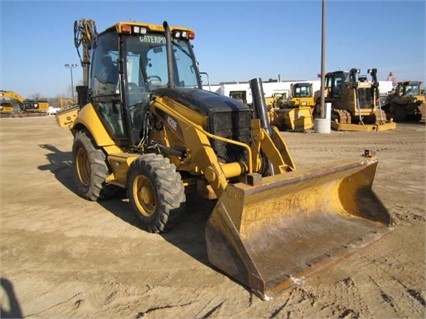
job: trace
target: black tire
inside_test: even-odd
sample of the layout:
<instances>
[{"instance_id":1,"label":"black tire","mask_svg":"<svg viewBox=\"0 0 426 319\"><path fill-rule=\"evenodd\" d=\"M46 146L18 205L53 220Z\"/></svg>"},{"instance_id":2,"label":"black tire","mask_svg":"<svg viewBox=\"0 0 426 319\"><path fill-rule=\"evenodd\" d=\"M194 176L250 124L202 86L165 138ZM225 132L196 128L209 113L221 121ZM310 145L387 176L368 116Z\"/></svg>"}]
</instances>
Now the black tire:
<instances>
[{"instance_id":1,"label":"black tire","mask_svg":"<svg viewBox=\"0 0 426 319\"><path fill-rule=\"evenodd\" d=\"M132 206L133 210L141 224L143 230L153 233L160 233L168 230L176 224L185 210L185 191L182 183L180 174L176 171L176 167L170 163L169 159L157 154L144 154L133 162L129 168L127 180L127 189L129 200Z\"/></svg>"},{"instance_id":2,"label":"black tire","mask_svg":"<svg viewBox=\"0 0 426 319\"><path fill-rule=\"evenodd\" d=\"M105 181L109 171L107 164L106 157L102 150L96 147L90 135L87 131L83 130L77 132L75 135L72 149L73 157L73 171L77 194L88 200L95 201L109 198L114 195L118 188L117 186L105 183Z\"/></svg>"}]
</instances>

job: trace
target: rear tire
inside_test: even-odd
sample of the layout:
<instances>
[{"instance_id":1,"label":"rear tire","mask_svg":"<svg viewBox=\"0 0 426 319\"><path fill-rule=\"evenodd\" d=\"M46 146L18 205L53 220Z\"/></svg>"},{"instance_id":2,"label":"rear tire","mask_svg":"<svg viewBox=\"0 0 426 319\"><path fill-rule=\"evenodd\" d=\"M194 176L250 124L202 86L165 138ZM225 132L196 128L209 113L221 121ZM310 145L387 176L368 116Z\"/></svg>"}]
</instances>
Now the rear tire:
<instances>
[{"instance_id":1,"label":"rear tire","mask_svg":"<svg viewBox=\"0 0 426 319\"><path fill-rule=\"evenodd\" d=\"M72 149L73 159L74 176L77 194L86 199L94 201L111 197L116 191L118 187L114 185L106 184L105 180L109 172L106 159L106 156L101 149L96 147L88 131L83 130L77 132L75 135Z\"/></svg>"},{"instance_id":2,"label":"rear tire","mask_svg":"<svg viewBox=\"0 0 426 319\"><path fill-rule=\"evenodd\" d=\"M178 222L185 210L185 192L184 187L181 181L181 177L174 165L170 163L169 159L157 154L144 154L133 162L128 170L127 187L128 197L136 216L140 222L143 229L152 233L160 233L170 229Z\"/></svg>"}]
</instances>

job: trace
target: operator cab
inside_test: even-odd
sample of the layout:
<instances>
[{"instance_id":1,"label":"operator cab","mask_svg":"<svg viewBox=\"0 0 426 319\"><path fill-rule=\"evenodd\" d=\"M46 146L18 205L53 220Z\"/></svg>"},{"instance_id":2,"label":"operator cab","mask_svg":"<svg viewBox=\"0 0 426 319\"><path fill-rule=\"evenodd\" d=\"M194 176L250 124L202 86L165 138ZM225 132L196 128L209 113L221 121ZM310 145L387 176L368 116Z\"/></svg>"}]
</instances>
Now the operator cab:
<instances>
[{"instance_id":1,"label":"operator cab","mask_svg":"<svg viewBox=\"0 0 426 319\"><path fill-rule=\"evenodd\" d=\"M403 95L411 95L413 96L420 95L419 90L419 86L420 86L418 82L405 82L403 88Z\"/></svg>"},{"instance_id":2,"label":"operator cab","mask_svg":"<svg viewBox=\"0 0 426 319\"><path fill-rule=\"evenodd\" d=\"M92 54L91 75L89 83L89 96L94 107L112 138L120 145L130 144L132 147L140 141L152 92L158 89L168 87L201 89L200 77L195 57L189 40L195 38L192 30L183 28L179 30L172 28L170 33L172 53L169 67L166 34L163 26L143 24L127 24L119 23L98 35L97 39L92 48Z\"/></svg>"},{"instance_id":3,"label":"operator cab","mask_svg":"<svg viewBox=\"0 0 426 319\"><path fill-rule=\"evenodd\" d=\"M293 97L311 97L313 93L311 84L307 83L298 83L293 86Z\"/></svg>"},{"instance_id":4,"label":"operator cab","mask_svg":"<svg viewBox=\"0 0 426 319\"><path fill-rule=\"evenodd\" d=\"M331 72L326 74L325 81L325 86L330 92L330 97L333 98L339 98L341 94L342 86L345 83L349 82L349 73L347 72L341 71L337 71L335 72Z\"/></svg>"}]
</instances>

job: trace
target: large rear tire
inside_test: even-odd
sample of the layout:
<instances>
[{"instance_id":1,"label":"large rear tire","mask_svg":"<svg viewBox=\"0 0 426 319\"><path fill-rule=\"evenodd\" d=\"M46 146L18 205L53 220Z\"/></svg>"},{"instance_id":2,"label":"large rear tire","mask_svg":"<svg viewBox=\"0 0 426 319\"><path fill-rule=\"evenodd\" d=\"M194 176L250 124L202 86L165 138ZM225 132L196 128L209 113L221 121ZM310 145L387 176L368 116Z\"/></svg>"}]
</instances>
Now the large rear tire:
<instances>
[{"instance_id":1,"label":"large rear tire","mask_svg":"<svg viewBox=\"0 0 426 319\"><path fill-rule=\"evenodd\" d=\"M173 227L178 221L185 210L185 193L180 174L176 170L175 166L166 158L160 155L154 154L144 154L133 162L128 170L127 187L128 197L136 216L140 222L143 229L152 233L160 233Z\"/></svg>"},{"instance_id":2,"label":"large rear tire","mask_svg":"<svg viewBox=\"0 0 426 319\"><path fill-rule=\"evenodd\" d=\"M75 135L72 149L73 155L73 160L74 176L77 194L86 199L93 201L101 199L106 199L112 196L118 188L117 186L108 184L106 182L106 178L109 172L106 159L106 156L101 149L96 147L88 131L83 130L77 132Z\"/></svg>"}]
</instances>

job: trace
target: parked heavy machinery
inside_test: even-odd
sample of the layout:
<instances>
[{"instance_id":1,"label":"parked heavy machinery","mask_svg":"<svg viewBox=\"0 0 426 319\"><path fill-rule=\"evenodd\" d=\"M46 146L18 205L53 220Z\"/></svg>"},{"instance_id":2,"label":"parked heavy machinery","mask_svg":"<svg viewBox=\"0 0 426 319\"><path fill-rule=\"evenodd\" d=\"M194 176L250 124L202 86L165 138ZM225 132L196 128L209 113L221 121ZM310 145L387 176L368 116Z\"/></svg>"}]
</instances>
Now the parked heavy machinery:
<instances>
[{"instance_id":1,"label":"parked heavy machinery","mask_svg":"<svg viewBox=\"0 0 426 319\"><path fill-rule=\"evenodd\" d=\"M393 92L387 95L383 109L385 111L388 118L393 118L396 122L411 121L418 121L426 119L426 108L425 93L422 81L405 81L403 82L398 82Z\"/></svg>"},{"instance_id":2,"label":"parked heavy machinery","mask_svg":"<svg viewBox=\"0 0 426 319\"><path fill-rule=\"evenodd\" d=\"M253 108L237 100L202 89L200 75L191 42L196 33L190 28L169 26L166 21L161 25L138 22L119 22L97 35L92 20L78 20L76 24L76 43L83 43L82 65L86 76L77 91L80 106L59 112L57 118L60 125L70 129L74 137L72 149L74 174L77 194L89 200L101 200L112 196L117 188L126 188L130 204L144 229L149 232L160 233L174 226L184 212L186 195L194 193L217 201L207 223L205 232L208 258L210 263L229 276L243 284L261 298L268 299L284 289L322 270L348 254L383 236L390 230L391 219L387 210L371 189L378 161L369 155L359 160L309 172L295 170L295 165L280 132L268 122L261 80L256 78L250 81L253 98ZM80 36L91 41L80 41Z\"/></svg>"},{"instance_id":3,"label":"parked heavy machinery","mask_svg":"<svg viewBox=\"0 0 426 319\"><path fill-rule=\"evenodd\" d=\"M314 100L314 94L312 84L307 82L291 83L290 90L290 95L287 99L279 101L276 105L275 110L277 114L274 124L286 130L293 131L305 131L313 128L314 126L313 114Z\"/></svg>"},{"instance_id":4,"label":"parked heavy machinery","mask_svg":"<svg viewBox=\"0 0 426 319\"><path fill-rule=\"evenodd\" d=\"M70 108L77 105L77 101L70 98L59 98L58 100L58 104L60 109L63 110Z\"/></svg>"},{"instance_id":5,"label":"parked heavy machinery","mask_svg":"<svg viewBox=\"0 0 426 319\"><path fill-rule=\"evenodd\" d=\"M19 94L12 91L2 90L0 90L0 114L4 117L9 117L14 115L23 111L23 106L25 99L20 95Z\"/></svg>"},{"instance_id":6,"label":"parked heavy machinery","mask_svg":"<svg viewBox=\"0 0 426 319\"><path fill-rule=\"evenodd\" d=\"M35 99L25 99L19 94L15 92L11 91L0 90L1 110L2 117L15 117L13 116L22 117L36 115L48 115L49 104L47 100Z\"/></svg>"},{"instance_id":7,"label":"parked heavy machinery","mask_svg":"<svg viewBox=\"0 0 426 319\"><path fill-rule=\"evenodd\" d=\"M38 115L47 115L48 113L49 108L49 104L47 100L30 100L28 99L24 101L23 106L24 112L30 113Z\"/></svg>"},{"instance_id":8,"label":"parked heavy machinery","mask_svg":"<svg viewBox=\"0 0 426 319\"><path fill-rule=\"evenodd\" d=\"M391 130L396 128L396 123L391 119L387 120L386 115L379 105L379 83L377 79L377 68L369 69L368 72L371 76L372 80L368 82L367 75L359 76L360 70L353 67L349 72L343 71L330 72L325 75L325 91L326 95L325 100L326 103L331 103L331 127L336 130L351 131L376 131ZM316 105L314 115L318 114L319 110L320 90L315 93Z\"/></svg>"}]
</instances>

